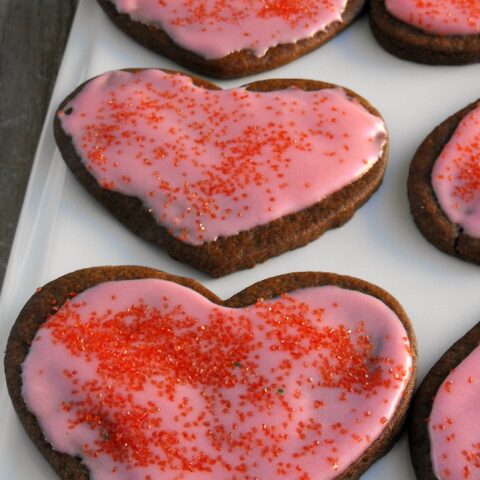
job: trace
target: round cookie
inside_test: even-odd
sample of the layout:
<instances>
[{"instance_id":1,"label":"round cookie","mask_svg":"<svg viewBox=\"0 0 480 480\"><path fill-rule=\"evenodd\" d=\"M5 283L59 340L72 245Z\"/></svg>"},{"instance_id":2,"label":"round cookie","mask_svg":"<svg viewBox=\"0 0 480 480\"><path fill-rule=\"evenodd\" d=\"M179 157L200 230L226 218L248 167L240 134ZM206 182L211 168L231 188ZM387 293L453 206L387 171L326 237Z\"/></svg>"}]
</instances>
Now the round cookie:
<instances>
[{"instance_id":1,"label":"round cookie","mask_svg":"<svg viewBox=\"0 0 480 480\"><path fill-rule=\"evenodd\" d=\"M474 434L479 431L478 418L478 398L480 394L480 372L478 360L480 353L480 322L452 346L437 362L431 369L414 395L409 416L409 439L411 455L417 478L421 480L460 480L477 478L480 471L480 446L478 436Z\"/></svg>"},{"instance_id":2,"label":"round cookie","mask_svg":"<svg viewBox=\"0 0 480 480\"><path fill-rule=\"evenodd\" d=\"M375 37L385 50L403 59L428 64L447 64L456 65L480 62L480 8L476 0L471 0L455 6L458 10L459 15L464 15L466 8L471 10L470 17L463 18L463 22L466 26L464 30L456 28L461 21L451 21L452 2L445 0L441 2L417 2L410 0L371 0L370 5L370 24ZM389 10L386 5L388 1L395 7L396 16ZM445 30L445 25L452 27ZM409 7L414 13L409 12ZM432 16L436 21L432 22Z\"/></svg>"},{"instance_id":3,"label":"round cookie","mask_svg":"<svg viewBox=\"0 0 480 480\"><path fill-rule=\"evenodd\" d=\"M480 265L480 238L478 232L477 207L479 195L478 170L475 166L480 154L478 139L480 135L480 101L479 99L450 117L434 129L417 150L411 162L408 180L408 195L412 214L416 224L427 240L444 252ZM451 163L443 166L436 162L440 159Z\"/></svg>"}]
</instances>

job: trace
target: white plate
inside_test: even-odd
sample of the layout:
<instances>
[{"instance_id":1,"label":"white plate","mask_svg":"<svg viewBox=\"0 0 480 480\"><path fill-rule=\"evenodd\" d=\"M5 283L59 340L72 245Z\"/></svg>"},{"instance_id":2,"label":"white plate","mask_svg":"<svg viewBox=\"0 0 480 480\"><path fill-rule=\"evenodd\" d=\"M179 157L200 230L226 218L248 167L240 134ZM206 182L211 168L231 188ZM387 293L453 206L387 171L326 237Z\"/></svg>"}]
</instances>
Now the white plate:
<instances>
[{"instance_id":1,"label":"white plate","mask_svg":"<svg viewBox=\"0 0 480 480\"><path fill-rule=\"evenodd\" d=\"M79 6L40 141L6 275L0 303L0 341L3 352L10 328L24 303L39 285L75 269L96 265L135 264L152 266L176 274L195 278L221 297L227 297L256 281L278 274L306 270L330 271L356 276L377 284L389 291L403 304L415 327L420 349L420 379L449 346L480 319L480 268L442 254L423 239L411 220L406 194L406 179L410 160L418 145L436 124L480 96L480 65L456 67L430 67L402 61L384 52L373 40L366 17L320 49L282 68L246 79L218 82L223 87L237 86L255 79L287 77L313 78L346 86L362 95L381 111L387 123L391 137L390 163L382 187L346 226L329 232L309 245L268 261L252 270L239 272L222 279L212 279L171 259L167 255L132 235L93 200L67 171L54 144L52 128L53 112L62 99L84 80L107 70L128 67L179 67L134 43L109 22L94 0L82 0ZM0 384L0 480L56 479L53 471L28 439L15 415L5 387L2 370ZM414 479L405 435L389 454L373 466L364 476L365 480L383 479L396 480Z\"/></svg>"}]
</instances>

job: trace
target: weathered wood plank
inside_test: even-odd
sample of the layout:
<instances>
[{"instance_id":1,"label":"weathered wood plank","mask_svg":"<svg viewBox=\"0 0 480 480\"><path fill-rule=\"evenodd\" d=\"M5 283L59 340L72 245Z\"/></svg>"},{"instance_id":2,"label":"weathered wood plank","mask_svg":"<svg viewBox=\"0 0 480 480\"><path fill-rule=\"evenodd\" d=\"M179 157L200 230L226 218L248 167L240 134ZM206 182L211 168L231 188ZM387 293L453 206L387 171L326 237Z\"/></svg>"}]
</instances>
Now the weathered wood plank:
<instances>
[{"instance_id":1,"label":"weathered wood plank","mask_svg":"<svg viewBox=\"0 0 480 480\"><path fill-rule=\"evenodd\" d=\"M49 100L78 0L0 0L0 285L2 284L6 266L36 147L41 130Z\"/></svg>"}]
</instances>

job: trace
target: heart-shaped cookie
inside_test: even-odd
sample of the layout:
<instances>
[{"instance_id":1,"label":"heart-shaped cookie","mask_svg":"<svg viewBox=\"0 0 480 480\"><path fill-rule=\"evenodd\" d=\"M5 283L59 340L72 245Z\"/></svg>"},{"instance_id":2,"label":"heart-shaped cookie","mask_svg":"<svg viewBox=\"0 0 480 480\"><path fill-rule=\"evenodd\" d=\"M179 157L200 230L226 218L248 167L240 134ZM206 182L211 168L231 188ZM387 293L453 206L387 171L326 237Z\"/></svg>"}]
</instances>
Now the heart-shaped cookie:
<instances>
[{"instance_id":1,"label":"heart-shaped cookie","mask_svg":"<svg viewBox=\"0 0 480 480\"><path fill-rule=\"evenodd\" d=\"M344 224L381 184L386 163L387 145L385 125L378 112L359 96L348 90L332 85L310 80L270 80L253 83L238 89L222 90L209 83L184 75L158 70L112 71L82 85L62 103L55 118L55 136L63 157L81 183L119 219L141 237L165 248L174 257L216 276L252 266L272 256L308 243L328 229Z\"/></svg>"},{"instance_id":2,"label":"heart-shaped cookie","mask_svg":"<svg viewBox=\"0 0 480 480\"><path fill-rule=\"evenodd\" d=\"M480 3L476 0L443 0L429 1L407 0L371 0L370 5L370 21L373 33L380 44L389 52L401 58L427 64L464 64L480 62Z\"/></svg>"},{"instance_id":3,"label":"heart-shaped cookie","mask_svg":"<svg viewBox=\"0 0 480 480\"><path fill-rule=\"evenodd\" d=\"M414 397L410 416L409 439L413 464L419 480L458 480L480 478L480 418L478 414L478 404L480 396L480 322L453 345L435 364L425 378Z\"/></svg>"},{"instance_id":4,"label":"heart-shaped cookie","mask_svg":"<svg viewBox=\"0 0 480 480\"><path fill-rule=\"evenodd\" d=\"M39 449L63 479L190 479L205 478L319 480L357 478L376 459L390 448L401 426L413 390L416 368L416 343L409 320L398 302L380 288L350 277L318 273L296 273L268 279L250 287L224 302L195 282L142 267L101 267L78 271L51 282L37 292L22 310L9 338L5 362L7 382L16 409L26 429Z\"/></svg>"},{"instance_id":5,"label":"heart-shaped cookie","mask_svg":"<svg viewBox=\"0 0 480 480\"><path fill-rule=\"evenodd\" d=\"M426 239L442 251L473 263L480 264L480 102L479 99L453 115L436 127L420 145L411 162L408 180L408 193L412 214L416 224Z\"/></svg>"},{"instance_id":6,"label":"heart-shaped cookie","mask_svg":"<svg viewBox=\"0 0 480 480\"><path fill-rule=\"evenodd\" d=\"M138 0L97 0L113 22L126 33L145 46L196 72L220 78L234 78L269 70L289 62L321 46L350 25L363 9L365 0L298 0L294 1L276 0L253 1L249 0L178 0L174 1Z\"/></svg>"}]
</instances>

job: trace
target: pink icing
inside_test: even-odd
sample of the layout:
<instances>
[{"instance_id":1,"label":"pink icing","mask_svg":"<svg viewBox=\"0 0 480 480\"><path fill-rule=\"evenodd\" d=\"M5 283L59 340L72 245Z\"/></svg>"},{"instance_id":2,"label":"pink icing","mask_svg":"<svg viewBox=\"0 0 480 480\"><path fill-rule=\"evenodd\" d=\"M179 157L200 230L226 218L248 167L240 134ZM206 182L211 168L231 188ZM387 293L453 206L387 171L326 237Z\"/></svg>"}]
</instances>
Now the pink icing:
<instances>
[{"instance_id":1,"label":"pink icing","mask_svg":"<svg viewBox=\"0 0 480 480\"><path fill-rule=\"evenodd\" d=\"M431 456L434 472L439 480L449 480L472 479L480 478L480 416L478 410L480 403L480 347L477 347L466 359L449 374L439 389L435 397L428 425L431 449Z\"/></svg>"},{"instance_id":2,"label":"pink icing","mask_svg":"<svg viewBox=\"0 0 480 480\"><path fill-rule=\"evenodd\" d=\"M127 14L135 21L162 28L177 44L207 59L221 58L235 51L250 50L258 57L262 57L269 48L280 44L291 43L311 37L318 32L324 31L333 23L342 20L342 15L348 0L298 0L294 2L285 0L176 0L111 0L119 12Z\"/></svg>"},{"instance_id":3,"label":"pink icing","mask_svg":"<svg viewBox=\"0 0 480 480\"><path fill-rule=\"evenodd\" d=\"M402 21L420 29L428 33L442 35L469 35L480 34L480 2L477 0L436 0L432 1L406 0L385 0L386 9L394 16Z\"/></svg>"},{"instance_id":4,"label":"pink icing","mask_svg":"<svg viewBox=\"0 0 480 480\"><path fill-rule=\"evenodd\" d=\"M463 118L450 140L441 153L432 170L432 185L442 210L450 220L460 226L464 232L476 238L480 238L480 105Z\"/></svg>"},{"instance_id":5,"label":"pink icing","mask_svg":"<svg viewBox=\"0 0 480 480\"><path fill-rule=\"evenodd\" d=\"M339 88L308 92L294 88L280 91L261 93L249 92L242 88L229 90L207 90L193 85L189 77L169 74L156 70L145 70L133 74L119 71L105 74L89 82L59 114L63 128L73 139L74 146L88 169L102 187L140 198L158 222L166 227L175 237L196 245L255 227L310 206L352 182L369 170L382 154L387 133L382 119L373 115Z\"/></svg>"},{"instance_id":6,"label":"pink icing","mask_svg":"<svg viewBox=\"0 0 480 480\"><path fill-rule=\"evenodd\" d=\"M412 361L406 330L396 315L380 300L359 292L330 286L303 289L241 309L224 308L214 304L190 289L165 281L150 279L104 283L89 289L68 302L39 329L23 366L23 395L30 410L35 414L48 441L59 451L80 456L96 480L124 479L137 480L168 479L254 479L325 480L335 478L360 456L380 434L398 406L411 374Z\"/></svg>"}]
</instances>

